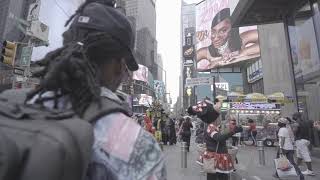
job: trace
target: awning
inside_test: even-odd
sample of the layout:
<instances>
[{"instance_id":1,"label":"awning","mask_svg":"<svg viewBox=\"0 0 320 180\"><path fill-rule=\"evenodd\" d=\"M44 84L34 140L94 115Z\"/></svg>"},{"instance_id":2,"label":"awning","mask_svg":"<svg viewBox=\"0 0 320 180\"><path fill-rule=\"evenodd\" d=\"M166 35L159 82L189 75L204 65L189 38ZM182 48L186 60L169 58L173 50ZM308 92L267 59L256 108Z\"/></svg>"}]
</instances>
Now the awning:
<instances>
[{"instance_id":1,"label":"awning","mask_svg":"<svg viewBox=\"0 0 320 180\"><path fill-rule=\"evenodd\" d=\"M233 26L235 27L264 24L282 22L284 16L287 16L295 12L304 6L310 0L240 0L232 14L233 22Z\"/></svg>"}]
</instances>

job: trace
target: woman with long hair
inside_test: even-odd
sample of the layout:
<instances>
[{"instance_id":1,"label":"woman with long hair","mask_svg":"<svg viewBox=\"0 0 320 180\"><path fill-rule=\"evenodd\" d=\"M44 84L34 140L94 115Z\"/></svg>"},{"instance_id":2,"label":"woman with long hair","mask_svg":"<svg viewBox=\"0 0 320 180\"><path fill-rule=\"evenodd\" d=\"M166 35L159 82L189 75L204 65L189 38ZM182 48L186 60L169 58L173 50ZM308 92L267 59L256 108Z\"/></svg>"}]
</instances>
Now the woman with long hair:
<instances>
[{"instance_id":1,"label":"woman with long hair","mask_svg":"<svg viewBox=\"0 0 320 180\"><path fill-rule=\"evenodd\" d=\"M188 116L183 119L185 119L181 126L182 126L181 129L180 136L181 134L182 141L187 143L187 150L189 153L190 147L191 134L191 128L192 130L193 126L191 122L191 117Z\"/></svg>"},{"instance_id":2,"label":"woman with long hair","mask_svg":"<svg viewBox=\"0 0 320 180\"><path fill-rule=\"evenodd\" d=\"M211 45L200 49L197 52L196 58L198 62L205 59L210 62L210 68L222 66L231 62L238 58L247 56L256 55L256 56L260 55L260 51L258 34L258 30L250 30L239 34L239 28L232 28L232 21L229 8L225 8L218 12L212 21L211 28ZM202 41L205 37L206 32L198 32L197 35L199 40Z\"/></svg>"}]
</instances>

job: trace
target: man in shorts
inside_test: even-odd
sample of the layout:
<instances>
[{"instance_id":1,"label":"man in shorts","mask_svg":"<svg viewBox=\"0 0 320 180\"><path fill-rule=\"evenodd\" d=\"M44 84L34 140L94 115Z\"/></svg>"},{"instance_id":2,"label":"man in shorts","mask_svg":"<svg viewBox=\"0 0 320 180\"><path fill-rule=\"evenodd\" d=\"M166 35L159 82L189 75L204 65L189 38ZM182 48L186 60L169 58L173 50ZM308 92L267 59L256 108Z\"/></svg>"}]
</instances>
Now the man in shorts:
<instances>
[{"instance_id":1,"label":"man in shorts","mask_svg":"<svg viewBox=\"0 0 320 180\"><path fill-rule=\"evenodd\" d=\"M315 176L315 175L312 169L312 162L309 149L308 146L309 148L311 137L312 131L312 127L308 121L306 121L302 119L302 115L300 113L296 113L293 115L293 119L298 123L298 126L296 132L296 140L295 142L296 146L297 160L297 164L300 166L303 160L305 162L307 166L307 170L301 173L305 174L303 175Z\"/></svg>"}]
</instances>

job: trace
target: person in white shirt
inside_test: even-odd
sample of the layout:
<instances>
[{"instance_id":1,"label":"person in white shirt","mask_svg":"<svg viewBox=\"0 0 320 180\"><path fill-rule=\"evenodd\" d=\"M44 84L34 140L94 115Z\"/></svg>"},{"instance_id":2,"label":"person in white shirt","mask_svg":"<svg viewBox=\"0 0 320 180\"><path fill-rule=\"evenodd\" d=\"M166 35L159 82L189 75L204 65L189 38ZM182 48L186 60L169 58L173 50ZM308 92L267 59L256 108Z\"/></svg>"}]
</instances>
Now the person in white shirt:
<instances>
[{"instance_id":1,"label":"person in white shirt","mask_svg":"<svg viewBox=\"0 0 320 180\"><path fill-rule=\"evenodd\" d=\"M304 180L304 176L294 160L294 147L293 145L294 141L294 137L291 136L290 129L286 126L290 123L289 122L286 118L280 118L278 121L279 130L278 134L279 140L279 147L280 155L282 155L286 156L286 157L294 167L298 175L300 176L300 180ZM277 174L276 175L277 177Z\"/></svg>"}]
</instances>

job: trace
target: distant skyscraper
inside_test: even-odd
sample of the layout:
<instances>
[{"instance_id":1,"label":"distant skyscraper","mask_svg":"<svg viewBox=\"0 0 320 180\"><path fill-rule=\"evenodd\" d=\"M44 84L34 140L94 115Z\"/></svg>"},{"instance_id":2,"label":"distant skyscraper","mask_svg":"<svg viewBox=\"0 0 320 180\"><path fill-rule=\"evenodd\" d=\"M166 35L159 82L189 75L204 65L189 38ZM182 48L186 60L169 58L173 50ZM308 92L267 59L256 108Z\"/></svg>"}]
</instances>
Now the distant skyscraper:
<instances>
[{"instance_id":1,"label":"distant skyscraper","mask_svg":"<svg viewBox=\"0 0 320 180\"><path fill-rule=\"evenodd\" d=\"M193 67L185 67L184 64L183 48L186 44L186 37L189 33L189 35L193 34L193 43L195 42L195 38L194 33L195 35L196 17L196 7L195 9L196 4L188 4L186 3L182 0L181 7L181 51L180 49L181 55L181 63L180 94L180 107L187 108L189 101L191 102L188 97L186 91L185 85L185 81L187 77L187 72L190 72L190 77L194 76L195 72ZM192 95L191 99L193 99L194 95Z\"/></svg>"},{"instance_id":2,"label":"distant skyscraper","mask_svg":"<svg viewBox=\"0 0 320 180\"><path fill-rule=\"evenodd\" d=\"M120 0L119 3L123 6L125 6L125 10L126 14L131 20L135 26L136 36L135 48L138 62L140 64L147 66L156 80L158 77L158 69L156 61L157 61L157 52L156 29L156 17L155 0L126 0L124 4L122 1L124 0Z\"/></svg>"}]
</instances>

